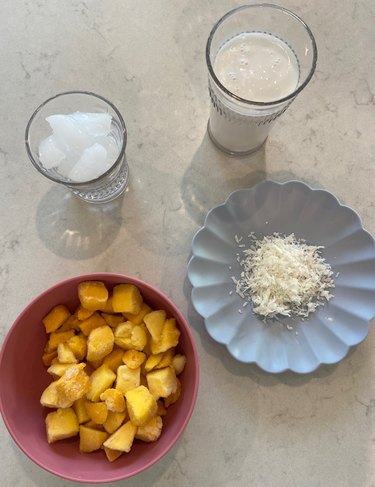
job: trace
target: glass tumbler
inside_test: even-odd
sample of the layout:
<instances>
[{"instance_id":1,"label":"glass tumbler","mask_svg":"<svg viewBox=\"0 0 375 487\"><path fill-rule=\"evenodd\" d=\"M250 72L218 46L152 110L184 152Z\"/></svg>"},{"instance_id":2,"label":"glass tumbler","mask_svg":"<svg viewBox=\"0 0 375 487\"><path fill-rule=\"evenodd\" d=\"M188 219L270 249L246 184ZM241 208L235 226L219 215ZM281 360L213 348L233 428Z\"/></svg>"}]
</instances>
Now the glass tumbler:
<instances>
[{"instance_id":1,"label":"glass tumbler","mask_svg":"<svg viewBox=\"0 0 375 487\"><path fill-rule=\"evenodd\" d=\"M31 162L40 173L49 179L65 186L79 198L90 203L105 203L113 200L123 193L127 186L129 173L125 152L127 141L127 132L124 120L118 109L110 102L104 98L93 93L81 91L73 91L59 94L48 99L37 108L32 115L26 127L25 138L26 149ZM95 126L95 119L90 122L96 131L96 136L91 138L81 133L82 126L77 126L76 121L67 116L68 125L61 128L66 131L68 139L65 143L67 152L72 151L76 148L75 144L81 144L84 140L86 149L99 141L111 149L105 152L108 156L105 169L101 174L85 179L85 173L77 180L71 177L70 171L81 155L72 155L71 160L63 159L62 165L43 164L41 160L41 142L54 135L51 127L46 118L55 115L70 115L78 113L78 117L84 118L105 114L111 117L106 117L108 134L104 137L100 131L101 127ZM85 156L86 163L90 164L90 149ZM58 149L56 154L59 159L63 156ZM71 139L73 148L69 146ZM111 141L111 148L107 145ZM64 163L66 167L62 170ZM102 147L99 152L104 150Z\"/></svg>"},{"instance_id":2,"label":"glass tumbler","mask_svg":"<svg viewBox=\"0 0 375 487\"><path fill-rule=\"evenodd\" d=\"M282 115L301 91L306 87L314 72L317 60L317 47L312 33L304 21L292 12L282 7L271 4L252 4L238 7L228 12L214 25L208 39L206 47L206 60L208 71L208 84L211 103L208 131L210 138L217 147L232 155L247 155L259 149L265 141L276 119ZM214 64L219 51L226 47L230 51L228 41L233 45L232 39L247 34L254 34L271 38L288 48L295 57L295 76L296 82L289 93L278 98L265 101L254 99L243 98L229 88L227 84L219 79L218 70ZM262 59L258 66L257 83L267 80L267 74L262 79ZM246 69L254 69L245 65L240 67L236 77L247 76ZM233 59L227 58L228 70L233 69ZM235 73L227 72L233 77ZM241 78L244 83L246 78Z\"/></svg>"}]
</instances>

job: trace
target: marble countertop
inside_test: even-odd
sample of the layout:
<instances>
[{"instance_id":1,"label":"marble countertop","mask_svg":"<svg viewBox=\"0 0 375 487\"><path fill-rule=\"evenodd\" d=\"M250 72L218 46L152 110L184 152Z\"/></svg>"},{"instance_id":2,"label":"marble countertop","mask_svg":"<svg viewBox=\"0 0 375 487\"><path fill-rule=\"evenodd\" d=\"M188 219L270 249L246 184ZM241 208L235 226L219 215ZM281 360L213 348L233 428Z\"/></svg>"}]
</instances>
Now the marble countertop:
<instances>
[{"instance_id":1,"label":"marble countertop","mask_svg":"<svg viewBox=\"0 0 375 487\"><path fill-rule=\"evenodd\" d=\"M186 270L193 234L200 228L209 209L223 202L232 190L251 186L266 178L282 181L297 179L332 192L343 202L358 212L366 229L375 235L374 189L375 177L375 65L371 60L375 38L375 7L372 1L283 0L282 5L298 13L314 31L319 51L318 67L312 81L276 124L265 146L253 156L235 160L216 150L206 134L209 103L204 52L207 36L214 22L239 1L160 0L156 1L2 0L0 10L2 47L0 51L1 88L0 189L2 200L0 246L1 341L24 306L40 292L60 279L92 271L110 271L139 276L167 293L190 321L200 356L201 384L195 412L181 440L166 457L147 471L125 482L127 486L200 486L375 487L375 330L338 365L320 367L316 372L303 376L287 373L272 376L254 366L237 363L205 331L202 319L192 308ZM103 207L91 206L76 199L68 190L42 177L29 163L24 146L24 129L31 113L46 97L68 90L88 90L102 95L116 104L124 116L129 134L127 153L130 170L130 184L123 198ZM74 484L48 474L24 456L13 442L0 421L0 484L20 487L43 486L60 487Z\"/></svg>"}]
</instances>

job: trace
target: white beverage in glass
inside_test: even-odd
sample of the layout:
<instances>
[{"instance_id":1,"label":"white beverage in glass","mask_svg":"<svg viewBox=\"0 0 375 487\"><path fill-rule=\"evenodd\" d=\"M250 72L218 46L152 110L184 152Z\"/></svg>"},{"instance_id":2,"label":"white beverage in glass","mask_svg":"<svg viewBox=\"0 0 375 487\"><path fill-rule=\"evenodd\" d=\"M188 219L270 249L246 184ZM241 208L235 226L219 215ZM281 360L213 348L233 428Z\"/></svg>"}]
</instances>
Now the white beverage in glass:
<instances>
[{"instance_id":1,"label":"white beverage in glass","mask_svg":"<svg viewBox=\"0 0 375 487\"><path fill-rule=\"evenodd\" d=\"M265 141L276 119L285 111L311 78L316 66L317 52L315 41L309 29L301 19L291 12L279 6L267 4L253 4L239 7L227 13L214 26L207 41L206 58L209 75L209 89L211 100L211 107L208 132L213 142L221 149L233 155L245 155L257 150Z\"/></svg>"}]
</instances>

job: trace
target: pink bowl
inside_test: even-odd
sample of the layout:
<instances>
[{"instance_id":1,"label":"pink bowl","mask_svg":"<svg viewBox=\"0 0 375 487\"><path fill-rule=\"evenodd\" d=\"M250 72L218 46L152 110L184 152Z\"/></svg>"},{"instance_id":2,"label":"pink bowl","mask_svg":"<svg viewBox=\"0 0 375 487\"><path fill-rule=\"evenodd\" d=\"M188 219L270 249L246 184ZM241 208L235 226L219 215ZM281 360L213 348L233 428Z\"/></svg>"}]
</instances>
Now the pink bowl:
<instances>
[{"instance_id":1,"label":"pink bowl","mask_svg":"<svg viewBox=\"0 0 375 487\"><path fill-rule=\"evenodd\" d=\"M192 334L187 322L173 303L157 289L135 278L113 273L94 273L74 277L58 283L45 291L30 303L13 324L3 344L0 357L0 410L7 429L20 449L35 463L49 472L63 478L77 482L90 483L112 482L131 477L150 467L163 457L174 445L183 432L192 414L197 398L199 379L198 357ZM163 419L164 426L161 437L154 443L135 442L130 453L123 455L111 464L101 450L87 455L79 452L77 439L64 440L51 445L47 443L45 427L45 417L48 411L41 406L39 400L43 390L51 380L41 359L46 340L46 335L41 320L54 305L65 303L72 311L78 306L77 286L80 281L91 280L102 280L110 289L117 283L132 283L139 287L146 302L155 308L162 308L176 318L181 332L179 348L187 357L186 367L180 377L182 384L182 393L180 399L168 409L168 413Z\"/></svg>"}]
</instances>

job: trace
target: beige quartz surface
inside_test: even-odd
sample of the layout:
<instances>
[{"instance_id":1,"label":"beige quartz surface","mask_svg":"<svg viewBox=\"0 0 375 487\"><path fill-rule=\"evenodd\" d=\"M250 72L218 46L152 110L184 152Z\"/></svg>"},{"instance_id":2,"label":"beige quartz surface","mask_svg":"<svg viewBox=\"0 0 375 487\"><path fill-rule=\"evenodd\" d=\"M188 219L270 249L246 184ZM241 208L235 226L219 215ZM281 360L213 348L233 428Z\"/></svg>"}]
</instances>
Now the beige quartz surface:
<instances>
[{"instance_id":1,"label":"beige quartz surface","mask_svg":"<svg viewBox=\"0 0 375 487\"><path fill-rule=\"evenodd\" d=\"M64 278L91 271L111 271L137 276L160 288L179 306L191 325L200 356L201 384L196 409L182 438L167 456L149 470L125 482L128 487L155 486L366 487L375 487L375 330L338 365L322 367L306 377L288 373L270 375L253 366L238 363L207 335L201 318L192 308L186 270L193 235L203 223L207 210L223 202L232 190L251 186L266 178L282 181L297 179L330 191L360 214L365 228L375 234L374 194L375 172L375 68L373 49L375 42L375 8L373 0L285 0L281 4L295 11L308 23L315 35L320 55L314 79L275 126L263 150L248 158L232 159L215 149L205 133L209 108L204 52L207 36L214 22L239 1L159 0L2 0L0 7L1 128L0 133L0 249L1 341L23 307L42 290ZM129 187L123 198L103 207L92 207L75 199L66 189L43 178L29 163L24 146L24 128L31 113L46 97L67 90L92 90L117 104L125 119L129 134L127 153L131 175ZM0 485L18 487L74 485L40 469L21 453L0 421Z\"/></svg>"}]
</instances>

